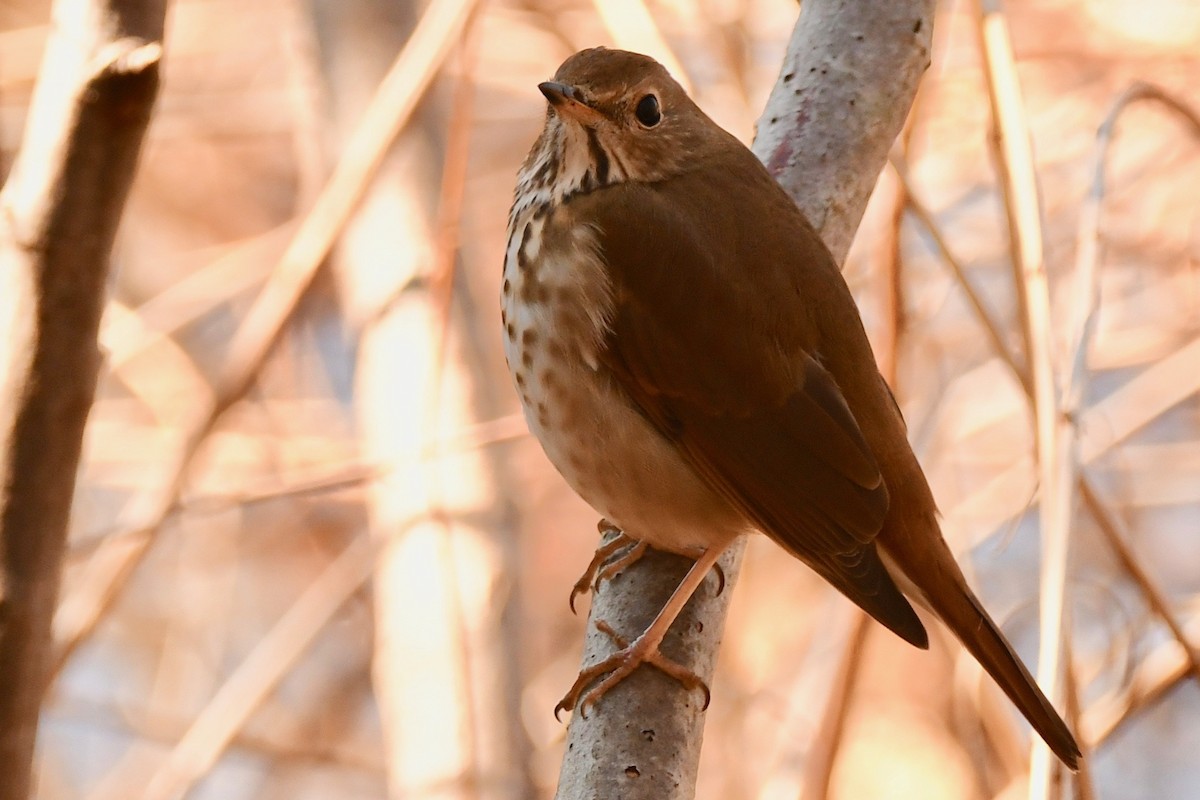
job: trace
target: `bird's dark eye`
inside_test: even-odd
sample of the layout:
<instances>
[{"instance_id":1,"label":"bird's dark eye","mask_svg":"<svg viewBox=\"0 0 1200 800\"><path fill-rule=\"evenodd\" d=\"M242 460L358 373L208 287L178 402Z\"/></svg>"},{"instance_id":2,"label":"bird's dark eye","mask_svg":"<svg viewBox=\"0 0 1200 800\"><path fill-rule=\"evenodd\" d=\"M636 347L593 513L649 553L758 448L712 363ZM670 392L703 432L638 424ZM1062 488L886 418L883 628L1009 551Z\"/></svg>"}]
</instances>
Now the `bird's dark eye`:
<instances>
[{"instance_id":1,"label":"bird's dark eye","mask_svg":"<svg viewBox=\"0 0 1200 800\"><path fill-rule=\"evenodd\" d=\"M635 110L635 116L642 125L648 128L656 126L661 120L661 113L659 103L656 97L652 94L648 94L641 99L638 103Z\"/></svg>"}]
</instances>

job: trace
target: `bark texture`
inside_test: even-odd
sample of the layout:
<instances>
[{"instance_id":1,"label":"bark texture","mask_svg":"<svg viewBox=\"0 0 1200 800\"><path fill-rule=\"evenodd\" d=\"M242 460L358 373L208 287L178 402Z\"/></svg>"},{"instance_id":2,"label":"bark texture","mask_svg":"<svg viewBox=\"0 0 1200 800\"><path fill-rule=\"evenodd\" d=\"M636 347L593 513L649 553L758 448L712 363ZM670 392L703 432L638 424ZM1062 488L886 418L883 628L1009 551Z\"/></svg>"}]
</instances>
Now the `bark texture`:
<instances>
[{"instance_id":1,"label":"bark texture","mask_svg":"<svg viewBox=\"0 0 1200 800\"><path fill-rule=\"evenodd\" d=\"M934 4L932 0L899 0L889 3L863 3L850 0L807 0L793 32L781 73L760 120L754 150L812 221L839 262L844 259L890 147L902 127L930 57ZM685 800L694 797L704 722L701 697L654 670L645 666L611 692L589 716L573 715L557 795L558 800L590 800L619 797L623 800ZM641 631L656 614L686 571L687 560L654 552L599 589L590 611L583 665L595 663L613 652L616 645L594 625L601 618L621 632ZM722 559L728 588L714 598L715 581L711 576L679 616L664 644L663 653L688 667L711 686L716 658L744 543L736 543Z\"/></svg>"},{"instance_id":2,"label":"bark texture","mask_svg":"<svg viewBox=\"0 0 1200 800\"><path fill-rule=\"evenodd\" d=\"M84 426L94 393L100 360L96 342L111 250L157 90L166 0L61 0L54 5L54 27L33 100L22 147L0 198L0 574L0 673L5 679L0 697L0 800L22 800L30 795L31 766L50 653L50 625L58 593L63 552Z\"/></svg>"}]
</instances>

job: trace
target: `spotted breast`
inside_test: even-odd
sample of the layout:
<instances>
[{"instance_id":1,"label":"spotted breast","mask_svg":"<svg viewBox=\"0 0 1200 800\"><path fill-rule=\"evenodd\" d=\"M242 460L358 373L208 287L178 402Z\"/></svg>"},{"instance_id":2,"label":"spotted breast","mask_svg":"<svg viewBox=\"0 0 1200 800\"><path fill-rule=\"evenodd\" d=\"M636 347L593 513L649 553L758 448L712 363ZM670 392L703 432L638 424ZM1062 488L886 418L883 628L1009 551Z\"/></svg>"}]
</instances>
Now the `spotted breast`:
<instances>
[{"instance_id":1,"label":"spotted breast","mask_svg":"<svg viewBox=\"0 0 1200 800\"><path fill-rule=\"evenodd\" d=\"M731 539L748 528L744 519L708 487L635 406L601 361L613 303L604 257L597 244L597 231L575 217L569 197L555 204L548 196L544 201L515 205L510 221L502 287L502 318L505 334L505 354L530 429L565 480L591 506L631 536L661 549L691 554L712 544L714 537ZM532 172L519 184L531 186Z\"/></svg>"}]
</instances>

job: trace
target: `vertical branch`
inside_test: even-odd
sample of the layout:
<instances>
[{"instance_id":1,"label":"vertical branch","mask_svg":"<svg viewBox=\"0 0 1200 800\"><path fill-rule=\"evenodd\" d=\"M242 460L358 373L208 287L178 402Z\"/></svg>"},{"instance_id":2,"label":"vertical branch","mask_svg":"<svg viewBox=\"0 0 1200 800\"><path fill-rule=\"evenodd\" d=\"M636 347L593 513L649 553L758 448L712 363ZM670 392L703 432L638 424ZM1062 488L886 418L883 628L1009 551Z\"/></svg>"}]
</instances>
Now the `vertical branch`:
<instances>
[{"instance_id":1,"label":"vertical branch","mask_svg":"<svg viewBox=\"0 0 1200 800\"><path fill-rule=\"evenodd\" d=\"M0 619L0 671L6 685L0 695L0 799L21 800L29 796L31 767L39 712L50 661L50 628L57 597L71 502L84 427L94 393L100 360L96 342L110 255L158 87L165 8L164 0L61 0L54 5L55 33L48 47L29 118L24 144L0 198L0 556L2 567Z\"/></svg>"},{"instance_id":2,"label":"vertical branch","mask_svg":"<svg viewBox=\"0 0 1200 800\"><path fill-rule=\"evenodd\" d=\"M806 1L792 36L781 72L759 124L754 150L812 221L839 262L843 260L894 138L900 132L929 59L934 0L898 0L884 4L848 4L831 0ZM564 800L619 796L629 800L684 800L693 796L704 717L682 686L642 668L605 698L604 707L587 717L573 715L557 798ZM595 629L597 619L606 619L622 630L634 630L636 620L649 621L662 605L664 584L673 589L682 574L678 559L654 554L621 573L619 581L603 584L590 613L583 663L595 663L612 651L612 643ZM678 619L671 632L687 631L687 653L678 660L708 682L725 619L727 591L713 603L703 590ZM722 560L730 587L734 582L744 543L732 546ZM649 782L647 764L664 779ZM669 636L664 650L677 658Z\"/></svg>"},{"instance_id":3,"label":"vertical branch","mask_svg":"<svg viewBox=\"0 0 1200 800\"><path fill-rule=\"evenodd\" d=\"M753 150L806 214L839 263L843 262L883 164L907 117L921 77L929 64L934 11L934 0L908 0L886 3L846 3L823 0L806 3L789 43L781 73L760 119Z\"/></svg>"},{"instance_id":4,"label":"vertical branch","mask_svg":"<svg viewBox=\"0 0 1200 800\"><path fill-rule=\"evenodd\" d=\"M1061 703L1064 649L1065 585L1069 556L1069 536L1073 509L1076 459L1073 423L1060 417L1050 350L1052 337L1048 283L1045 270L1039 199L1034 158L1007 23L997 0L981 0L977 6L988 92L996 138L997 165L1009 223L1015 275L1028 362L1031 367L1038 471L1042 500L1040 512L1042 544L1040 626L1040 641L1037 678L1048 698L1057 704ZM1057 793L1049 750L1035 736L1031 761L1030 798L1049 798Z\"/></svg>"}]
</instances>

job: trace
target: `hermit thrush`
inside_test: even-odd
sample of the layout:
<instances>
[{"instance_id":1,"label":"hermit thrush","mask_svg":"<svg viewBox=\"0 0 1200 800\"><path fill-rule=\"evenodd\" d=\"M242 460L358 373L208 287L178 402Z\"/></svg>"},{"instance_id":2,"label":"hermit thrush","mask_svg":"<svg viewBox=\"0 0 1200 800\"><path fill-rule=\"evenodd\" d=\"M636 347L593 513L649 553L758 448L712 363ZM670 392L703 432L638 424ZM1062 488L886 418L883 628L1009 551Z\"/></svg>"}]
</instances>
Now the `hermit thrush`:
<instances>
[{"instance_id":1,"label":"hermit thrush","mask_svg":"<svg viewBox=\"0 0 1200 800\"><path fill-rule=\"evenodd\" d=\"M690 676L657 653L664 632L726 547L741 533L759 530L809 566L886 627L918 647L928 647L927 633L905 595L932 610L959 637L1061 759L1074 769L1080 752L1071 734L967 585L941 535L931 490L907 440L905 423L879 372L851 295L831 255L806 219L750 151L706 116L658 63L645 56L598 47L572 55L540 89L550 103L544 128L520 172L509 222L502 295L506 356L531 429L557 469L580 496L634 540L699 558L661 614L632 644L582 675L563 702L587 708L640 663L653 662L686 681Z\"/></svg>"}]
</instances>

